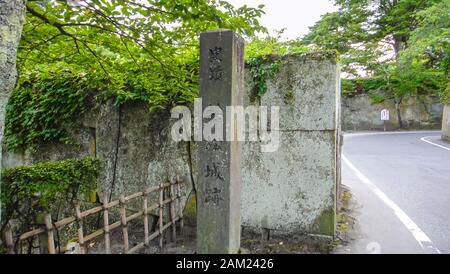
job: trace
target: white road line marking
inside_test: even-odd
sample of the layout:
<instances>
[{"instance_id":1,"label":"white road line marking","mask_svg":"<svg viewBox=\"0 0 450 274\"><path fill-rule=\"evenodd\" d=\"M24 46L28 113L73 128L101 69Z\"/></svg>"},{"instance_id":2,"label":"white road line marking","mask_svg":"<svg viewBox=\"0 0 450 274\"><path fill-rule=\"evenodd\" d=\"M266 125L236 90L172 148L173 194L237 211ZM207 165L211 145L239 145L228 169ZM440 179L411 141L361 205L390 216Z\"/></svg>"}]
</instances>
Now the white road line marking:
<instances>
[{"instance_id":1,"label":"white road line marking","mask_svg":"<svg viewBox=\"0 0 450 274\"><path fill-rule=\"evenodd\" d=\"M404 211L373 183L364 175L349 161L345 155L341 155L343 160L363 183L368 186L370 190L384 202L387 206L393 210L395 214L398 218L411 233L416 240L419 244L424 250L429 249L437 253L441 253L434 245L430 238L424 233Z\"/></svg>"},{"instance_id":2,"label":"white road line marking","mask_svg":"<svg viewBox=\"0 0 450 274\"><path fill-rule=\"evenodd\" d=\"M425 142L434 146L442 148L446 150L450 151L450 148L434 143L428 140L426 140L426 139L434 137L438 137L436 136L427 136L429 137L425 137L421 138L421 141Z\"/></svg>"},{"instance_id":3,"label":"white road line marking","mask_svg":"<svg viewBox=\"0 0 450 274\"><path fill-rule=\"evenodd\" d=\"M439 133L439 131L399 131L397 132L358 132L350 133L352 132L346 133L344 131L344 136L349 137L367 136L372 135L393 135L412 134L430 134Z\"/></svg>"}]
</instances>

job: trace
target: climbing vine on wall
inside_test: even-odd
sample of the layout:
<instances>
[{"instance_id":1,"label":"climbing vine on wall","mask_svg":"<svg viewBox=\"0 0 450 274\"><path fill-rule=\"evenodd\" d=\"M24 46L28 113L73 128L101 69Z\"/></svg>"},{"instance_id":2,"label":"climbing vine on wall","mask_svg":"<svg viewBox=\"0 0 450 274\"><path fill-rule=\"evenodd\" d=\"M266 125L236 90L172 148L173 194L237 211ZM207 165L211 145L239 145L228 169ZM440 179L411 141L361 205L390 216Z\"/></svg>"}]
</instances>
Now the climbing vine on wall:
<instances>
[{"instance_id":1,"label":"climbing vine on wall","mask_svg":"<svg viewBox=\"0 0 450 274\"><path fill-rule=\"evenodd\" d=\"M10 220L19 226L16 230L20 232L24 232L32 228L36 221L37 217L40 212L44 212L53 213L57 212L62 208L72 208L77 201L85 198L91 191L96 189L97 185L97 180L101 173L103 165L100 160L91 157L87 157L82 159L70 159L61 161L40 163L27 166L22 166L6 169L2 173L2 189L1 194L2 218L1 231L3 231Z\"/></svg>"},{"instance_id":2,"label":"climbing vine on wall","mask_svg":"<svg viewBox=\"0 0 450 274\"><path fill-rule=\"evenodd\" d=\"M51 72L50 70L38 75L36 74L25 76L19 86L13 93L7 107L7 117L5 127L5 143L9 149L16 149L26 147L34 147L40 143L47 141L58 141L64 143L73 143L70 137L69 131L73 126L75 120L86 111L88 107L87 100L89 93L93 92L93 87L88 77L83 74L75 74L70 71Z\"/></svg>"},{"instance_id":3,"label":"climbing vine on wall","mask_svg":"<svg viewBox=\"0 0 450 274\"><path fill-rule=\"evenodd\" d=\"M147 102L150 110L161 109L169 110L174 106L193 101L198 94L199 46L199 34L209 30L226 28L246 37L252 37L266 29L257 22L263 13L262 6L254 8L246 6L236 7L225 1L209 0L161 1L87 0L83 1L26 1L26 18L17 57L20 74L20 85L13 96L9 109L7 129L7 143L10 148L29 147L43 142L54 141L66 143L72 142L68 133L73 128L77 117L90 107L87 100L91 92L102 98L112 96L117 105L134 100Z\"/></svg>"},{"instance_id":4,"label":"climbing vine on wall","mask_svg":"<svg viewBox=\"0 0 450 274\"><path fill-rule=\"evenodd\" d=\"M79 124L79 118L85 113L106 100L111 99L118 105L131 101L142 101L148 103L149 111L160 109L170 109L177 105L193 101L196 96L198 88L198 70L195 64L186 65L191 72L187 78L183 80L182 86L178 83L182 77L181 75L176 79L167 77L165 85L156 85L154 81L145 75L126 71L120 74L116 74L114 78L109 78L101 72L87 70L73 66L67 66L63 64L52 66L46 66L40 71L26 74L21 76L18 86L12 95L7 107L7 115L5 125L5 143L8 149L13 150L31 148L36 148L40 144L51 141L67 144L75 144L71 134Z\"/></svg>"},{"instance_id":5,"label":"climbing vine on wall","mask_svg":"<svg viewBox=\"0 0 450 274\"><path fill-rule=\"evenodd\" d=\"M260 56L258 57L250 57L247 61L247 66L249 67L251 76L254 84L253 90L253 94L258 97L263 96L267 91L267 81L271 79L279 72L280 66L280 61L271 59L267 56Z\"/></svg>"},{"instance_id":6,"label":"climbing vine on wall","mask_svg":"<svg viewBox=\"0 0 450 274\"><path fill-rule=\"evenodd\" d=\"M298 54L311 51L312 49L300 44L297 40L292 40L282 41L281 35L283 34L283 29L273 35L269 35L263 39L257 38L246 46L246 65L250 71L250 75L254 83L253 92L254 97L262 97L267 91L267 81L273 78L279 72L282 61L281 62L283 56L291 54Z\"/></svg>"}]
</instances>

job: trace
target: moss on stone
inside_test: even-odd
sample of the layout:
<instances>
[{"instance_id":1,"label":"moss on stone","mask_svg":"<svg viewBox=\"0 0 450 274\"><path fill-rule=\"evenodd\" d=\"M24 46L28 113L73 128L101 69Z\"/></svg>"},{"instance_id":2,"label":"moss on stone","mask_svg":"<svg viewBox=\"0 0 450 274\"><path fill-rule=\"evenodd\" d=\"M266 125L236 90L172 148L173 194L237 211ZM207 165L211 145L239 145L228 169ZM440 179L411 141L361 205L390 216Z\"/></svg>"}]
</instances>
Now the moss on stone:
<instances>
[{"instance_id":1,"label":"moss on stone","mask_svg":"<svg viewBox=\"0 0 450 274\"><path fill-rule=\"evenodd\" d=\"M293 104L295 100L295 95L293 90L288 90L284 97L285 104Z\"/></svg>"},{"instance_id":2,"label":"moss on stone","mask_svg":"<svg viewBox=\"0 0 450 274\"><path fill-rule=\"evenodd\" d=\"M196 200L197 202L196 194L193 192L188 198L187 202L186 200L186 205L184 210L183 215L186 221L186 223L194 226L196 225L197 213L197 205Z\"/></svg>"},{"instance_id":3,"label":"moss on stone","mask_svg":"<svg viewBox=\"0 0 450 274\"><path fill-rule=\"evenodd\" d=\"M294 54L290 54L285 56L283 56L282 60L288 60L292 58L298 59L301 60L318 60L316 61L328 60L333 61L331 62L336 63L340 61L340 55L337 51L333 50L328 50L324 51L315 51L303 53Z\"/></svg>"},{"instance_id":4,"label":"moss on stone","mask_svg":"<svg viewBox=\"0 0 450 274\"><path fill-rule=\"evenodd\" d=\"M318 219L317 222L318 231L317 232L321 235L333 236L335 235L336 225L336 216L335 211L330 209L323 212Z\"/></svg>"}]
</instances>

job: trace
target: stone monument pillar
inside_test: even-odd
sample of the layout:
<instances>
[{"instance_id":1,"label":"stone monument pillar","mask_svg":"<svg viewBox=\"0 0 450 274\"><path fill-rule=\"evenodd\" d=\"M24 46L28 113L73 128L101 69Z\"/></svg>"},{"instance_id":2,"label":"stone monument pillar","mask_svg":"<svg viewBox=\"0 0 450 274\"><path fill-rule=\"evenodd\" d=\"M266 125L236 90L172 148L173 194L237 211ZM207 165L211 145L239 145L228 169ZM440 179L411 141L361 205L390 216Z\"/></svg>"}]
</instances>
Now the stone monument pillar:
<instances>
[{"instance_id":1,"label":"stone monument pillar","mask_svg":"<svg viewBox=\"0 0 450 274\"><path fill-rule=\"evenodd\" d=\"M243 96L244 56L243 52L244 44L243 40L230 30L217 30L201 34L200 41L201 54L200 61L200 96L202 100L202 109L212 106L220 108L223 114L222 140L206 141L202 134L196 138L199 142L198 161L197 195L198 199L197 220L197 251L201 254L231 254L239 252L240 242L241 221L240 206L241 176L240 172L241 158L241 143L235 141L227 141L227 110L229 106L243 106ZM202 126L197 124L197 130L217 116L204 114ZM237 119L233 118L235 122L233 128L237 127Z\"/></svg>"}]
</instances>

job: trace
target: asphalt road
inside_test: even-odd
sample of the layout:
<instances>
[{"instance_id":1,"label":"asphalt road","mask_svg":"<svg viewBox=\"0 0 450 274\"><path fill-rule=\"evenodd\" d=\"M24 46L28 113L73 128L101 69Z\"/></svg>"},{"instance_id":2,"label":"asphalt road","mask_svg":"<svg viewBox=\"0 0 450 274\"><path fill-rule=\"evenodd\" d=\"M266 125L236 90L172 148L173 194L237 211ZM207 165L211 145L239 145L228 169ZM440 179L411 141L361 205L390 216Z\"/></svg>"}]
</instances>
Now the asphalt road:
<instances>
[{"instance_id":1,"label":"asphalt road","mask_svg":"<svg viewBox=\"0 0 450 274\"><path fill-rule=\"evenodd\" d=\"M354 198L352 204L356 221L354 230L350 233L350 237L354 239L349 246L341 248L337 253L450 253L450 145L439 140L440 132L410 132L362 134L347 134L344 138L342 171L343 175L342 181L351 191Z\"/></svg>"}]
</instances>

